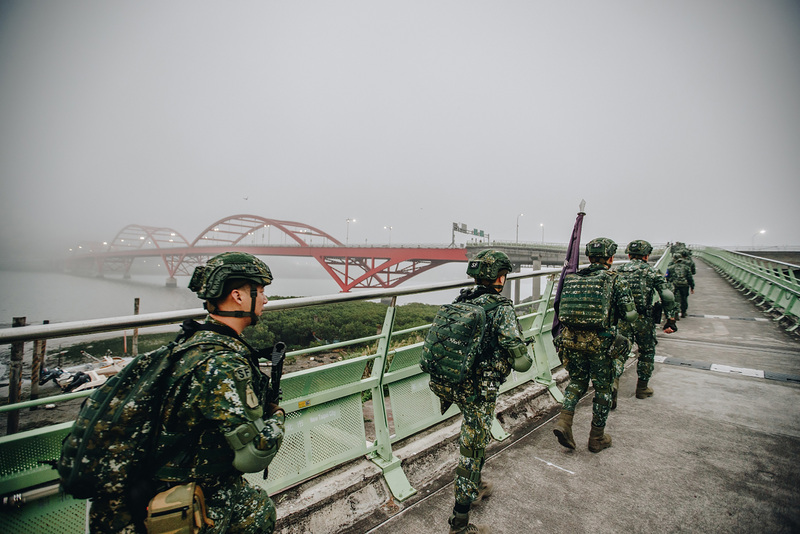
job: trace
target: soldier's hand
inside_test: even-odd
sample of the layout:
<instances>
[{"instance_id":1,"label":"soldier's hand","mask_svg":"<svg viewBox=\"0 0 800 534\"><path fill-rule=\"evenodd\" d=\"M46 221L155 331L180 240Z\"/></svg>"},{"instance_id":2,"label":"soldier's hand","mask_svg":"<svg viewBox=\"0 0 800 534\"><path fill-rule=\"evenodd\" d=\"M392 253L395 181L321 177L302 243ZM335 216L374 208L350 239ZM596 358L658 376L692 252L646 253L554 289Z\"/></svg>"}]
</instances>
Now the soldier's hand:
<instances>
[{"instance_id":1,"label":"soldier's hand","mask_svg":"<svg viewBox=\"0 0 800 534\"><path fill-rule=\"evenodd\" d=\"M694 294L695 290L694 292L694 288L691 288L690 291L691 294Z\"/></svg>"},{"instance_id":2,"label":"soldier's hand","mask_svg":"<svg viewBox=\"0 0 800 534\"><path fill-rule=\"evenodd\" d=\"M675 333L678 329L675 319L668 319L665 324L663 328L663 331L668 334Z\"/></svg>"},{"instance_id":3,"label":"soldier's hand","mask_svg":"<svg viewBox=\"0 0 800 534\"><path fill-rule=\"evenodd\" d=\"M285 411L281 407L274 403L269 403L266 408L266 412L268 417L272 417L275 413L279 412L279 411L285 414Z\"/></svg>"}]
</instances>

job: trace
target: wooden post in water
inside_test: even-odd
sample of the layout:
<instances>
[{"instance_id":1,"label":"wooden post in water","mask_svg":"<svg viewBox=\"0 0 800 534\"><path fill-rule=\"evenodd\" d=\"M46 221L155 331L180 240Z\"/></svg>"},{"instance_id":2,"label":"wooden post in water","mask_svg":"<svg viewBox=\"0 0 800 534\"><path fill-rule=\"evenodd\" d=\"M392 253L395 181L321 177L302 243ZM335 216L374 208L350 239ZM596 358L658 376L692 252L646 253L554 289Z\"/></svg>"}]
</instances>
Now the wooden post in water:
<instances>
[{"instance_id":1,"label":"wooden post in water","mask_svg":"<svg viewBox=\"0 0 800 534\"><path fill-rule=\"evenodd\" d=\"M12 342L9 375L9 390L8 403L13 404L21 401L21 389L24 346L24 341ZM8 412L7 427L7 434L13 434L19 431L19 411L15 410ZM26 317L14 317L12 327L26 326Z\"/></svg>"},{"instance_id":2,"label":"wooden post in water","mask_svg":"<svg viewBox=\"0 0 800 534\"><path fill-rule=\"evenodd\" d=\"M138 356L138 328L134 328L132 338L132 356ZM139 315L140 300L138 297L134 299L134 315Z\"/></svg>"},{"instance_id":3,"label":"wooden post in water","mask_svg":"<svg viewBox=\"0 0 800 534\"><path fill-rule=\"evenodd\" d=\"M45 368L46 339L41 339L39 340L34 340L34 345L31 370L31 400L39 399L39 391L41 370ZM49 324L49 320L44 320L42 324ZM31 407L30 410L34 410L38 407Z\"/></svg>"}]
</instances>

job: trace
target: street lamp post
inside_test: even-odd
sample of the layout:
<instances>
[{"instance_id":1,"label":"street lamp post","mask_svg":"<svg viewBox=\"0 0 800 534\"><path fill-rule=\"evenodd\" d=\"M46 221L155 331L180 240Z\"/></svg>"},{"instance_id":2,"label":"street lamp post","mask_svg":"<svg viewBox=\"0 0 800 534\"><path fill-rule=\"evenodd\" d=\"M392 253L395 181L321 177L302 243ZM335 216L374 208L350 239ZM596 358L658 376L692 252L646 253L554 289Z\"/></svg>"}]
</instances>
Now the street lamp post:
<instances>
[{"instance_id":1,"label":"street lamp post","mask_svg":"<svg viewBox=\"0 0 800 534\"><path fill-rule=\"evenodd\" d=\"M540 223L541 231L541 243L544 244L544 224L542 223Z\"/></svg>"},{"instance_id":2,"label":"street lamp post","mask_svg":"<svg viewBox=\"0 0 800 534\"><path fill-rule=\"evenodd\" d=\"M767 231L763 229L753 234L751 242L751 248L754 249L755 249L755 237L760 234L763 234Z\"/></svg>"},{"instance_id":3,"label":"street lamp post","mask_svg":"<svg viewBox=\"0 0 800 534\"><path fill-rule=\"evenodd\" d=\"M391 234L393 227L391 226L384 226L384 229L388 229L389 231L389 245L391 248Z\"/></svg>"},{"instance_id":4,"label":"street lamp post","mask_svg":"<svg viewBox=\"0 0 800 534\"><path fill-rule=\"evenodd\" d=\"M352 222L356 222L356 219L347 218L346 221L347 225L346 238L346 244L349 244L349 224Z\"/></svg>"},{"instance_id":5,"label":"street lamp post","mask_svg":"<svg viewBox=\"0 0 800 534\"><path fill-rule=\"evenodd\" d=\"M516 219L516 243L518 243L519 231L519 218L525 214L523 214L522 213L518 215Z\"/></svg>"}]
</instances>

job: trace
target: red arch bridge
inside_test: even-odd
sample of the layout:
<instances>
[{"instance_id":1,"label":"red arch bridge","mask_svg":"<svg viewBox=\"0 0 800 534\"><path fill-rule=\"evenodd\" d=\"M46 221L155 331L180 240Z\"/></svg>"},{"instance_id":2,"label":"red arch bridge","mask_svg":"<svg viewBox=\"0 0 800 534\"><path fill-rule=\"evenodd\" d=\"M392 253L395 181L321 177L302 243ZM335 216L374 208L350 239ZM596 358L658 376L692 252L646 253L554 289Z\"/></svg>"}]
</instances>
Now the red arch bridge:
<instances>
[{"instance_id":1,"label":"red arch bridge","mask_svg":"<svg viewBox=\"0 0 800 534\"><path fill-rule=\"evenodd\" d=\"M121 272L127 277L135 258L159 257L163 262L169 275L167 285L176 285L175 275L190 275L194 268L218 253L235 250L262 256L302 256L315 258L337 283L343 293L355 288L392 288L420 273L449 262L467 262L467 248L435 247L348 246L324 231L303 223L241 214L224 218L210 225L191 241L172 228L146 226L131 224L122 229L110 243L82 243L72 254L67 264L69 270L91 272L101 276L107 272Z\"/></svg>"}]
</instances>

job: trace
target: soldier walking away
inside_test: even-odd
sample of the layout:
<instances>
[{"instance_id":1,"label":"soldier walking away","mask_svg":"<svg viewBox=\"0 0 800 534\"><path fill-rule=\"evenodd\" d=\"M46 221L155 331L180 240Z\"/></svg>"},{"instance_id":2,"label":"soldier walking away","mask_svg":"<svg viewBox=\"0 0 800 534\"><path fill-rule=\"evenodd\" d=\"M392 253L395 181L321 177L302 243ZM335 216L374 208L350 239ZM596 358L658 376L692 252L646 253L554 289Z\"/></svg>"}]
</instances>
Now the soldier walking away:
<instances>
[{"instance_id":1,"label":"soldier walking away","mask_svg":"<svg viewBox=\"0 0 800 534\"><path fill-rule=\"evenodd\" d=\"M565 390L562 409L553 431L560 444L570 449L576 449L572 431L573 416L578 402L588 389L590 380L594 386L593 415L588 445L590 452L598 452L612 445L612 437L604 432L612 401L612 386L615 376L614 362L629 352L631 344L628 339L618 334L617 325L620 320L633 323L638 316L627 282L610 269L617 246L610 238L596 238L586 244L585 253L590 261L590 266L566 276L560 300L559 319L563 326L554 343L569 374L570 381Z\"/></svg>"},{"instance_id":2,"label":"soldier walking away","mask_svg":"<svg viewBox=\"0 0 800 534\"><path fill-rule=\"evenodd\" d=\"M634 323L620 322L619 333L635 343L638 348L638 360L637 369L638 379L635 394L636 398L643 399L653 395L653 390L648 384L654 369L655 350L657 342L655 327L655 322L661 320L654 317L654 297L657 292L667 319L663 331L670 333L676 331L675 318L675 299L667 281L661 273L647 263L650 254L653 248L649 242L642 240L636 240L629 243L625 251L631 261L615 269L628 284L638 313L638 318ZM627 353L615 361L615 377L612 389L612 409L616 408L619 383L619 377L623 374Z\"/></svg>"},{"instance_id":3,"label":"soldier walking away","mask_svg":"<svg viewBox=\"0 0 800 534\"><path fill-rule=\"evenodd\" d=\"M485 460L485 450L491 439L490 430L494 416L499 387L510 373L512 367L519 372L527 371L532 363L511 301L500 294L505 284L507 274L513 270L508 256L501 251L484 250L468 263L467 275L475 279L476 287L462 290L451 306L461 303L472 303L485 310L485 324L474 363L466 372L466 378L459 383L449 382L446 376L440 376L434 362L430 366L424 365L431 374L430 388L442 401L442 413L454 401L463 415L459 440L460 456L455 479L455 504L449 520L450 534L473 533L490 533L489 526L469 523L469 513L472 505L480 503L492 494L493 485L480 476ZM423 360L427 350L435 355L440 343L429 344L430 332L425 342L429 349L423 348Z\"/></svg>"},{"instance_id":4,"label":"soldier walking away","mask_svg":"<svg viewBox=\"0 0 800 534\"><path fill-rule=\"evenodd\" d=\"M673 258L673 262L669 264L665 278L675 286L677 305L680 311L680 317L685 318L687 317L689 293L694 294L695 284L692 274L690 261L686 252L680 252Z\"/></svg>"},{"instance_id":5,"label":"soldier walking away","mask_svg":"<svg viewBox=\"0 0 800 534\"><path fill-rule=\"evenodd\" d=\"M209 260L207 264L196 268L188 287L204 300L208 314L203 325L195 323L197 331L175 348L181 355L169 377L160 431L157 439L156 456L161 459L151 480L153 490L144 501L157 494L150 503L151 517L146 518L148 534L178 531L176 526L155 516L153 509L158 503L175 508L174 499L187 498L189 509L199 493L206 515L201 524L202 532L255 534L273 532L276 519L276 508L265 490L252 485L243 478L243 473L263 472L277 452L283 439L285 414L270 395L267 377L259 370L257 355L240 336L245 327L256 324L267 300L263 288L272 282L272 275L267 265L250 254L225 252ZM142 524L131 517L130 502L111 499L93 502L90 513L91 532L144 533Z\"/></svg>"}]
</instances>

